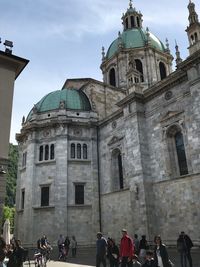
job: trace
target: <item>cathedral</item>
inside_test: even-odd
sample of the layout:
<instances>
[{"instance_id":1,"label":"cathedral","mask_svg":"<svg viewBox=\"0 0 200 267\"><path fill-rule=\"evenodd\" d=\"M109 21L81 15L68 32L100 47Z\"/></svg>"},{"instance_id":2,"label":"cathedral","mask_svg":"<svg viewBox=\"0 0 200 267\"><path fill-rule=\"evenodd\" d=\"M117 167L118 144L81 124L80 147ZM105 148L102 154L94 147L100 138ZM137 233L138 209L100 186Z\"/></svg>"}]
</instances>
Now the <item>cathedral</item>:
<instances>
[{"instance_id":1,"label":"cathedral","mask_svg":"<svg viewBox=\"0 0 200 267\"><path fill-rule=\"evenodd\" d=\"M164 44L147 28L143 28L143 15L130 3L122 18L123 28L107 50L103 46L101 67L104 81L99 81L91 78L67 79L61 89L45 95L31 110L27 117L23 118L21 131L16 136L19 146L19 158L16 203L16 215L15 236L21 239L24 244L34 244L42 234L46 234L51 243L55 242L60 234L71 236L75 235L80 245L94 245L97 231L102 231L105 236L111 236L118 241L121 236L121 229L126 227L131 237L136 232L139 236L145 234L148 240L153 240L154 234L160 234L166 244L174 244L180 231L186 231L196 243L200 243L200 232L199 228L200 214L199 204L200 198L200 25L194 2L190 0L188 6L189 15L186 30L189 42L188 56L185 60L181 59L178 45L176 45L176 71L172 70L173 59L168 43Z\"/></svg>"}]
</instances>

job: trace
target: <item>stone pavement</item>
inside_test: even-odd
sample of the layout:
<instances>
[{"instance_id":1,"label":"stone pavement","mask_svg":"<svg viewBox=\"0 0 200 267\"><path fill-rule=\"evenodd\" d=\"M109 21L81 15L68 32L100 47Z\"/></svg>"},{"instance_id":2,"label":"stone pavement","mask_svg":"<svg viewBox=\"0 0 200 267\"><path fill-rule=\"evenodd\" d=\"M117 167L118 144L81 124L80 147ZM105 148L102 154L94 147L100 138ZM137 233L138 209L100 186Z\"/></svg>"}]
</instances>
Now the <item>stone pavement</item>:
<instances>
[{"instance_id":1,"label":"stone pavement","mask_svg":"<svg viewBox=\"0 0 200 267\"><path fill-rule=\"evenodd\" d=\"M88 267L95 266L95 248L82 248L77 251L77 258L72 258L69 254L69 257L66 262L64 262L56 261L57 252L57 248L53 250L52 259L51 261L47 263L47 267ZM181 267L180 262L180 258L175 248L168 248L169 257L174 264L175 266L173 267ZM193 267L200 267L200 248L195 248L193 249L192 249ZM31 267L35 266L33 261L31 261ZM24 262L24 267L28 267L27 261L25 264ZM31 252L30 254L30 258L31 256Z\"/></svg>"}]
</instances>

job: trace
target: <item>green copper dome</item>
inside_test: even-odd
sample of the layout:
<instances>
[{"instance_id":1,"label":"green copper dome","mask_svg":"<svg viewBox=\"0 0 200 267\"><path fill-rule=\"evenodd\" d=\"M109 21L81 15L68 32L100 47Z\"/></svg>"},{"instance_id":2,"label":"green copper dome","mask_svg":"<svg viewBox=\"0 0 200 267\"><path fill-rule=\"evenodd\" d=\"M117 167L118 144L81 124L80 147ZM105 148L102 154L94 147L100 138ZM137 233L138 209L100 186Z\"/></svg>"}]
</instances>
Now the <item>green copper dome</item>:
<instances>
[{"instance_id":1,"label":"green copper dome","mask_svg":"<svg viewBox=\"0 0 200 267\"><path fill-rule=\"evenodd\" d=\"M155 36L152 33L148 32L142 28L131 28L133 29L128 29L124 31L123 32L120 36L120 37L113 41L109 48L107 52L107 58L111 58L118 50L118 45L121 38L121 43L123 48L127 49L132 48L138 48L145 47L145 44L146 46L148 39L147 37L149 33L149 36L150 46L163 52L165 52L165 48L162 42Z\"/></svg>"},{"instance_id":2,"label":"green copper dome","mask_svg":"<svg viewBox=\"0 0 200 267\"><path fill-rule=\"evenodd\" d=\"M26 120L30 120L34 111L34 109L36 113L40 113L47 112L55 110L60 109L60 105L62 105L62 108L68 110L85 111L89 111L91 110L91 106L89 100L83 91L72 88L68 88L66 89L54 91L48 94L41 99L34 107L29 114Z\"/></svg>"}]
</instances>

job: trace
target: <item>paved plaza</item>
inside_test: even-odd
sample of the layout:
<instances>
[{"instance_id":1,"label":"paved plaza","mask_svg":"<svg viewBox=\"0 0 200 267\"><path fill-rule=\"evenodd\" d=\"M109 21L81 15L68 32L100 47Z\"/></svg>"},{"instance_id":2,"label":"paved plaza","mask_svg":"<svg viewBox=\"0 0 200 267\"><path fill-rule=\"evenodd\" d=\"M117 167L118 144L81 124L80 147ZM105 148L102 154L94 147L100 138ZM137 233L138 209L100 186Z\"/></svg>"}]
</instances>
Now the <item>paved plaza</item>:
<instances>
[{"instance_id":1,"label":"paved plaza","mask_svg":"<svg viewBox=\"0 0 200 267\"><path fill-rule=\"evenodd\" d=\"M69 257L66 262L61 262L56 260L56 257L57 251L55 248L52 255L52 259L51 261L47 263L47 267L86 267L95 266L95 248L87 248L89 249L83 248L85 249L79 249L76 258ZM175 248L168 248L169 256L171 260L174 263L174 267L181 267L180 262L180 258ZM194 248L192 249L193 267L200 267L200 248ZM34 262L32 260L31 263L31 267L35 266ZM28 267L27 261L24 265L24 267ZM109 267L109 263L107 266Z\"/></svg>"}]
</instances>

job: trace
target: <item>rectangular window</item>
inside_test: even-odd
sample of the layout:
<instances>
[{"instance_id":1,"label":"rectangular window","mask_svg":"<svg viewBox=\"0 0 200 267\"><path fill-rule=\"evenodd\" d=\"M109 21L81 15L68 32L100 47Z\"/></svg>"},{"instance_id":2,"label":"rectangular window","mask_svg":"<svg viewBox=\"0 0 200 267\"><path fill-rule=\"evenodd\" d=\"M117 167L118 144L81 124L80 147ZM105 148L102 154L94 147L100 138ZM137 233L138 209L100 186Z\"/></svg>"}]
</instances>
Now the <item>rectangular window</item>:
<instances>
[{"instance_id":1,"label":"rectangular window","mask_svg":"<svg viewBox=\"0 0 200 267\"><path fill-rule=\"evenodd\" d=\"M22 167L26 167L27 153L28 152L24 152L22 156L23 157L22 160Z\"/></svg>"},{"instance_id":2,"label":"rectangular window","mask_svg":"<svg viewBox=\"0 0 200 267\"><path fill-rule=\"evenodd\" d=\"M25 197L25 192L24 188L21 192L21 209L24 209Z\"/></svg>"},{"instance_id":3,"label":"rectangular window","mask_svg":"<svg viewBox=\"0 0 200 267\"><path fill-rule=\"evenodd\" d=\"M76 184L75 187L75 204L81 205L79 204L84 204L84 185L82 184Z\"/></svg>"},{"instance_id":4,"label":"rectangular window","mask_svg":"<svg viewBox=\"0 0 200 267\"><path fill-rule=\"evenodd\" d=\"M44 186L46 187L41 187L41 206L49 206L49 186Z\"/></svg>"}]
</instances>

